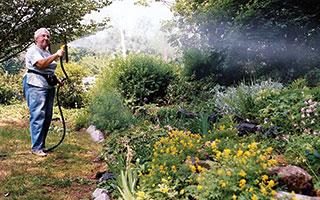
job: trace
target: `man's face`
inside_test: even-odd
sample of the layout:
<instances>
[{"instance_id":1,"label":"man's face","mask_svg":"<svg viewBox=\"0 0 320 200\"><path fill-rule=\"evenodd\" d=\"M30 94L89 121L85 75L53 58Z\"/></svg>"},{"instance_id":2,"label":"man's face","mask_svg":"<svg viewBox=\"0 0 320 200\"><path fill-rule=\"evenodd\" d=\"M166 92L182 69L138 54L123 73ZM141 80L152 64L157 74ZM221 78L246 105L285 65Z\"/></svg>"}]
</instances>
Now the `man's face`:
<instances>
[{"instance_id":1,"label":"man's face","mask_svg":"<svg viewBox=\"0 0 320 200\"><path fill-rule=\"evenodd\" d=\"M44 31L42 32L41 32L39 36L36 39L36 41L37 45L41 46L44 49L49 45L50 41L50 37L49 33L48 33Z\"/></svg>"}]
</instances>

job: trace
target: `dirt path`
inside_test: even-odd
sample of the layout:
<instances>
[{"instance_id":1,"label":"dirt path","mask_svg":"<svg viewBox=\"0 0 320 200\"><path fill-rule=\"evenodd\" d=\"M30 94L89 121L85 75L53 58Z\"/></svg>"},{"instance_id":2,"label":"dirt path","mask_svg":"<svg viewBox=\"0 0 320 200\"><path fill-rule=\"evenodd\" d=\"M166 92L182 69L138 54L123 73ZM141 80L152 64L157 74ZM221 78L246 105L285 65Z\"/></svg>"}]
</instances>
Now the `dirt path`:
<instances>
[{"instance_id":1,"label":"dirt path","mask_svg":"<svg viewBox=\"0 0 320 200\"><path fill-rule=\"evenodd\" d=\"M97 172L105 170L105 162L93 162L99 155L102 145L94 143L85 131L73 132L75 131L67 131L67 135L63 143L56 149L52 152L49 152L47 157L42 158L30 154L30 137L28 119L18 119L2 118L0 121L0 181L5 184L0 184L0 199L66 199L70 200L89 199L96 186L96 181L95 176ZM49 147L55 144L60 140L62 131L60 122L54 122L51 127L47 141Z\"/></svg>"}]
</instances>

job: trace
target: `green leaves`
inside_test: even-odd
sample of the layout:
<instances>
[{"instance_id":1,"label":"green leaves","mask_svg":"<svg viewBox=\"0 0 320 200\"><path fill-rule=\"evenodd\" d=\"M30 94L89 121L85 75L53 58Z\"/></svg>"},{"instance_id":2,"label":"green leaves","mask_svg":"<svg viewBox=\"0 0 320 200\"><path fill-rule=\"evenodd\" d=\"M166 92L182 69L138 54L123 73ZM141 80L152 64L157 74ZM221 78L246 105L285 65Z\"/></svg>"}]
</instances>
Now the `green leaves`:
<instances>
[{"instance_id":1,"label":"green leaves","mask_svg":"<svg viewBox=\"0 0 320 200\"><path fill-rule=\"evenodd\" d=\"M52 43L69 41L81 36L94 32L102 28L106 25L106 21L98 23L92 21L85 25L81 23L83 17L93 11L97 11L111 3L107 0L100 0L96 1L92 0L87 0L83 1L77 0L67 0L63 1L49 0L34 1L36 0L29 0L27 1L1 1L0 6L0 11L1 15L0 22L0 63L5 61L23 51L27 49L33 42L33 34L38 28L45 27L50 30Z\"/></svg>"}]
</instances>

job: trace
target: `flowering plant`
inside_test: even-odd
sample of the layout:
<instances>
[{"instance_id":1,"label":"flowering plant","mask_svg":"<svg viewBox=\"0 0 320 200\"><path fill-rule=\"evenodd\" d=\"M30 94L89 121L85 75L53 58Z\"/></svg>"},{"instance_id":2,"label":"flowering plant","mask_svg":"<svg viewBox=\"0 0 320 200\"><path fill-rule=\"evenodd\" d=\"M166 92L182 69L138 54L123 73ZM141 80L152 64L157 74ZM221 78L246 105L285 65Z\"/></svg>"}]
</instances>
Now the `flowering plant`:
<instances>
[{"instance_id":1,"label":"flowering plant","mask_svg":"<svg viewBox=\"0 0 320 200\"><path fill-rule=\"evenodd\" d=\"M225 129L223 128L212 132L215 133L204 136L197 134L191 134L190 132L176 131L171 132L168 136L155 143L153 151L153 157L152 161L148 167L138 175L139 179L138 193L139 199L215 199L223 198L234 199L268 199L276 193L273 189L275 182L267 174L267 168L275 166L276 161L271 158L272 147L259 151L257 143L253 142L248 145L241 143L226 147L225 143L228 138L218 139L216 136L232 130L236 136L236 129Z\"/></svg>"}]
</instances>

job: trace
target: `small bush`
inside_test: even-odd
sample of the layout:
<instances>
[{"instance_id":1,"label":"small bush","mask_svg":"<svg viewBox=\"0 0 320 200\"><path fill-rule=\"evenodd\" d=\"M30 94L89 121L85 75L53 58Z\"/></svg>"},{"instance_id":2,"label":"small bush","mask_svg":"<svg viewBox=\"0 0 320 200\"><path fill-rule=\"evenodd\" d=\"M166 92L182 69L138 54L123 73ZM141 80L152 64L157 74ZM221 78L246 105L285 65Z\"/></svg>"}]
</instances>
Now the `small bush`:
<instances>
[{"instance_id":1,"label":"small bush","mask_svg":"<svg viewBox=\"0 0 320 200\"><path fill-rule=\"evenodd\" d=\"M252 118L255 113L254 108L255 110L254 104L255 106L254 100L258 95L260 91L269 90L278 90L282 88L282 84L270 80L266 81L262 81L262 82L249 85L242 83L237 87L228 87L225 91L215 90L215 99L216 111L221 115L235 115L244 119L248 117Z\"/></svg>"},{"instance_id":2,"label":"small bush","mask_svg":"<svg viewBox=\"0 0 320 200\"><path fill-rule=\"evenodd\" d=\"M118 58L112 61L114 75L116 80L116 86L126 101L129 106L141 105L145 102L152 102L150 103L158 102L165 96L167 88L171 80L174 76L173 70L173 66L156 57L145 55L133 55L135 56L130 56L125 60Z\"/></svg>"},{"instance_id":3,"label":"small bush","mask_svg":"<svg viewBox=\"0 0 320 200\"><path fill-rule=\"evenodd\" d=\"M98 129L103 130L113 131L118 129L127 128L131 124L133 120L133 116L131 112L124 104L123 100L119 94L114 91L100 91L102 92L93 97L93 99L89 107L90 118L91 124L95 125Z\"/></svg>"},{"instance_id":4,"label":"small bush","mask_svg":"<svg viewBox=\"0 0 320 200\"><path fill-rule=\"evenodd\" d=\"M74 63L67 63L69 64L64 63L64 67L69 78L69 80L65 81L65 82L64 86L60 89L59 94L61 106L68 108L80 108L84 106L88 101L87 91L85 86L82 82L83 79L88 73L85 68L81 66ZM62 71L60 66L59 68L59 65L56 71L56 75L62 80L65 76Z\"/></svg>"},{"instance_id":5,"label":"small bush","mask_svg":"<svg viewBox=\"0 0 320 200\"><path fill-rule=\"evenodd\" d=\"M5 73L4 74L0 74L0 104L5 104L7 105L12 104L22 99L23 97L22 81L23 77L22 73L14 75Z\"/></svg>"},{"instance_id":6,"label":"small bush","mask_svg":"<svg viewBox=\"0 0 320 200\"><path fill-rule=\"evenodd\" d=\"M274 137L278 135L289 134L299 134L302 132L312 133L315 131L316 133L320 132L319 128L320 128L316 122L319 118L317 109L319 109L320 104L314 100L314 98L310 89L306 87L306 81L302 79L298 79L290 85L290 87L281 90L275 91L267 90L261 91L256 99L256 106L257 112L256 117L257 121L261 124L262 131L265 135Z\"/></svg>"}]
</instances>

